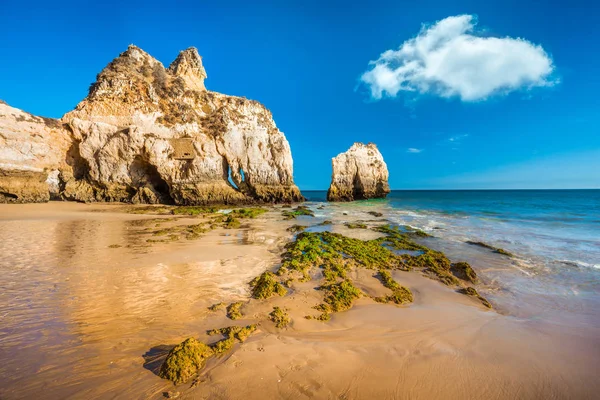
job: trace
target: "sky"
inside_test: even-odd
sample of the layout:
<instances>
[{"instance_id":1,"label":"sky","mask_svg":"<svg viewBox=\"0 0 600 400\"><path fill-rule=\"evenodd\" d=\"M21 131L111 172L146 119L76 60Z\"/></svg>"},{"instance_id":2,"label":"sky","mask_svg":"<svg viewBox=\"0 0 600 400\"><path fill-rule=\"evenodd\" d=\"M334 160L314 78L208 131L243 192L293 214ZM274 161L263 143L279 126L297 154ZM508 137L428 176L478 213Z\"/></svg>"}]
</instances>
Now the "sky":
<instances>
[{"instance_id":1,"label":"sky","mask_svg":"<svg viewBox=\"0 0 600 400\"><path fill-rule=\"evenodd\" d=\"M208 2L198 1L31 1L0 0L0 99L33 114L59 118L81 101L100 70L133 43L168 65L183 48L197 47L208 75L207 89L257 100L268 107L292 147L295 181L302 190L327 189L331 178L331 158L349 148L355 142L376 142L389 168L391 189L461 189L600 188L600 42L597 31L600 9L593 1L512 1L314 1L249 1Z\"/></svg>"}]
</instances>

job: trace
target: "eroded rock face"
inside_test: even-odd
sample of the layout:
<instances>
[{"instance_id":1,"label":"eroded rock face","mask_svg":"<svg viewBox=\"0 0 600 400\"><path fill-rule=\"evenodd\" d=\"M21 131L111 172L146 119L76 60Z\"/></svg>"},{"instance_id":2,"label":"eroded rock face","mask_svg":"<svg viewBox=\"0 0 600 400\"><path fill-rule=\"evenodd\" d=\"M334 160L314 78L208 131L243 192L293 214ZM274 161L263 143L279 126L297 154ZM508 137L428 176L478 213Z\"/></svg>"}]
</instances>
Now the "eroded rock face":
<instances>
[{"instance_id":1,"label":"eroded rock face","mask_svg":"<svg viewBox=\"0 0 600 400\"><path fill-rule=\"evenodd\" d=\"M11 202L21 203L26 202L41 202L48 201L51 196L58 196L60 189L60 184L59 180L60 168L66 166L65 156L71 144L70 135L58 120L33 116L16 108L11 107L4 102L0 102L0 203Z\"/></svg>"},{"instance_id":2,"label":"eroded rock face","mask_svg":"<svg viewBox=\"0 0 600 400\"><path fill-rule=\"evenodd\" d=\"M131 46L99 74L88 95L74 110L64 115L58 124L69 139L68 147L56 147L57 161L49 167L58 180L61 199L82 201L121 201L139 203L165 203L188 204L272 202L290 202L304 200L293 181L293 163L289 145L283 133L278 130L269 111L258 102L238 97L229 96L205 90L204 80L207 76L196 48L184 50L168 68L139 48Z\"/></svg>"},{"instance_id":3,"label":"eroded rock face","mask_svg":"<svg viewBox=\"0 0 600 400\"><path fill-rule=\"evenodd\" d=\"M332 159L332 181L327 195L328 201L350 201L375 198L385 198L390 191L388 181L388 173L387 166L375 144L371 143L366 145L361 143L355 143L348 151L340 154Z\"/></svg>"}]
</instances>

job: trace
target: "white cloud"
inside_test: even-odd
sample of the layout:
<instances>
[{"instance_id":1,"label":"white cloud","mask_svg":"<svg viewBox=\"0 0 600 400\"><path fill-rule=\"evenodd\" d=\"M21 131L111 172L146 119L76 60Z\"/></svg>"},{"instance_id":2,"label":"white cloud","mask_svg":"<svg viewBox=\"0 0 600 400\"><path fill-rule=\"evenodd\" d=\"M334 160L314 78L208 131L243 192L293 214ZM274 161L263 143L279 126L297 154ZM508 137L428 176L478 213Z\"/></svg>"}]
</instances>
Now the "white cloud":
<instances>
[{"instance_id":1,"label":"white cloud","mask_svg":"<svg viewBox=\"0 0 600 400\"><path fill-rule=\"evenodd\" d=\"M460 15L446 18L430 26L424 26L417 36L404 42L398 50L387 50L375 61L370 61L371 68L361 76L361 80L370 89L372 98L395 97L401 92L412 92L420 94L432 94L446 98L457 96L464 101L476 101L485 99L496 94L504 94L515 90L554 85L557 82L549 78L554 69L552 60L542 47L520 38L479 37L474 32L476 18L471 15Z\"/></svg>"},{"instance_id":2,"label":"white cloud","mask_svg":"<svg viewBox=\"0 0 600 400\"><path fill-rule=\"evenodd\" d=\"M409 153L421 153L423 150L424 149L412 148L408 148L407 151Z\"/></svg>"}]
</instances>

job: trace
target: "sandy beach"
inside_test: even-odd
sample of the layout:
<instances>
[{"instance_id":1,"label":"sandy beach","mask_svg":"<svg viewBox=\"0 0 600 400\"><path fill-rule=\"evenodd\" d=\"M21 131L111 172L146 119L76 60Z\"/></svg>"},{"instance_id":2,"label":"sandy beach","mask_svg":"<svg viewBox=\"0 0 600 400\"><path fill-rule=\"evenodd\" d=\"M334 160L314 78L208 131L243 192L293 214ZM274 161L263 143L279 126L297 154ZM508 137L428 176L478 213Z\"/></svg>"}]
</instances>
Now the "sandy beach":
<instances>
[{"instance_id":1,"label":"sandy beach","mask_svg":"<svg viewBox=\"0 0 600 400\"><path fill-rule=\"evenodd\" d=\"M493 309L418 271L391 270L392 279L411 290L415 300L408 305L380 304L372 299L389 293L371 269L357 268L350 270L347 277L364 293L349 310L332 313L329 322L305 318L322 299L318 279L292 283L285 296L275 296L264 300L252 299L248 282L265 271L277 271L285 245L295 238L288 228L297 223L319 232L322 216L284 220L280 205L253 219L241 219L241 226L229 229L219 226L195 236L183 228L205 221L204 217L163 213L132 213L136 206L52 202L48 204L0 205L0 267L3 276L0 295L0 399L56 399L122 398L257 399L272 398L359 399L593 399L598 392L600 324L594 298L549 305L543 293L535 297L504 285L523 278L503 257L482 252L476 248L456 248L436 238L421 239L430 247L444 251L453 262L468 260L482 281L476 289L492 303ZM216 340L206 330L258 323L256 332L224 354L210 358L196 378L177 386L158 376L163 360L174 346L190 336L209 344ZM347 214L331 205L329 230L366 241L382 235L369 229L348 229L343 223L363 219L369 227L385 224L385 215L376 219L364 213ZM209 305L222 302L226 304L242 301L241 319L230 320L225 309L210 312ZM275 305L284 309L292 320L286 328L278 328L268 318Z\"/></svg>"}]
</instances>

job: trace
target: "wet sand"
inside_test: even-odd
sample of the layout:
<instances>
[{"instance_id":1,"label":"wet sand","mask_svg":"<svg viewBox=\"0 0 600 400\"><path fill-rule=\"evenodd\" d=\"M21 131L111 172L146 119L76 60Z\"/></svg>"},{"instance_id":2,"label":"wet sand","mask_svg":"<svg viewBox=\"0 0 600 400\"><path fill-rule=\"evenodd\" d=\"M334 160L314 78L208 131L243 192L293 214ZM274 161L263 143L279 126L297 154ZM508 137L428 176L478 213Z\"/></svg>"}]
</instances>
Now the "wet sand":
<instances>
[{"instance_id":1,"label":"wet sand","mask_svg":"<svg viewBox=\"0 0 600 400\"><path fill-rule=\"evenodd\" d=\"M149 243L151 227L198 222L196 218L127 214L126 206L54 203L37 205L0 205L0 268L3 277L0 290L0 399L163 398L166 391L180 392L180 398L236 398L445 399L449 398L488 399L520 398L529 399L595 398L600 388L597 378L600 365L600 324L595 299L561 298L558 308L548 295L535 296L497 284L523 279L501 258L445 247L450 258L468 259L483 279L482 291L500 312L486 310L480 303L416 272L393 272L394 279L412 290L416 301L408 306L379 304L362 297L351 310L334 314L329 323L303 319L321 299L313 281L296 285L288 296L261 301L251 300L243 307L245 318L234 322L226 318L224 311L210 312L206 307L214 303L249 299L247 282L264 271L277 269L284 244L293 236L285 230L294 223L315 224L310 218L282 222L279 207L235 230L216 229L195 240ZM193 389L189 383L175 387L155 374L169 348L190 336L207 340L206 329L261 321L258 332L223 357L211 359ZM286 329L278 329L265 318L275 304L288 308L293 323ZM354 277L365 293L384 290L371 273L358 271ZM336 224L333 230L367 239L374 232L348 229ZM333 216L347 220L353 216Z\"/></svg>"}]
</instances>

